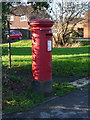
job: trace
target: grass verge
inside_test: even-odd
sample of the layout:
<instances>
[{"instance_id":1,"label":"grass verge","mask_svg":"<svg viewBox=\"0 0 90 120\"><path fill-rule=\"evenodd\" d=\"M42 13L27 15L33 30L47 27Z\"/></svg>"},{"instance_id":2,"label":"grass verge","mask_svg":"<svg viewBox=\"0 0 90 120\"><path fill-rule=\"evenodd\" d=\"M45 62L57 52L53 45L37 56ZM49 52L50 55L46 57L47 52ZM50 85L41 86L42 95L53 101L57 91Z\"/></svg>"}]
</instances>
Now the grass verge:
<instances>
[{"instance_id":1,"label":"grass verge","mask_svg":"<svg viewBox=\"0 0 90 120\"><path fill-rule=\"evenodd\" d=\"M41 103L47 99L42 95L39 95L35 93L32 92L31 87L28 87L27 90L24 91L17 95L17 94L14 93L16 92L13 92L10 90L4 87L3 90L3 94L5 94L4 98L3 99L3 112L5 113L9 112L13 112L13 111L15 112L30 110L36 105L40 103ZM62 96L71 92L77 88L75 87L69 83L67 83L63 82L65 83L54 83L53 86L53 94L57 95L58 96Z\"/></svg>"},{"instance_id":2,"label":"grass verge","mask_svg":"<svg viewBox=\"0 0 90 120\"><path fill-rule=\"evenodd\" d=\"M7 67L8 65L8 55L7 51L8 47L7 44L3 44L2 47L2 56L3 74L3 112L21 111L28 110L29 110L38 103L40 103L45 100L44 96L38 95L32 92L31 87L31 62L32 64L31 59L32 59L31 54L31 40L22 40L11 44L12 63L12 66L9 72L8 71ZM83 41L84 46L79 47L75 48L53 48L52 56L52 60L53 70L52 68L53 76L56 77L61 77L59 78L66 77L67 80L67 77L86 77L90 75L89 73L89 69L88 67L90 63L90 54L88 48L90 47L90 43L84 42ZM75 89L77 89L68 83L64 83L60 84L59 83L55 83L53 86L53 92L57 95L61 96L66 94Z\"/></svg>"},{"instance_id":3,"label":"grass verge","mask_svg":"<svg viewBox=\"0 0 90 120\"><path fill-rule=\"evenodd\" d=\"M42 95L37 95L37 94L32 92L29 87L28 89L27 87L27 90L20 92L22 93L17 94L13 91L9 90L9 89L4 87L3 90L4 97L3 98L3 113L11 112L15 111L13 112L22 111L30 110L38 103L42 103L40 102L44 101L44 96Z\"/></svg>"},{"instance_id":4,"label":"grass verge","mask_svg":"<svg viewBox=\"0 0 90 120\"><path fill-rule=\"evenodd\" d=\"M90 44L90 42L84 42L84 41L82 42L84 46L73 48L53 48L52 55L52 65L53 67L52 72L53 76L57 77L61 76L59 77L84 77L88 76L90 72L89 73L90 56L89 50ZM11 44L12 64L11 70L10 70L13 74L16 70L17 74L18 72L19 74L21 70L22 75L26 73L31 73L32 56L31 55L31 40L23 40ZM3 44L2 49L2 54L3 52L2 59L2 65L5 67L7 67L8 61L7 48L8 50L7 44ZM6 68L5 69L6 71Z\"/></svg>"},{"instance_id":5,"label":"grass verge","mask_svg":"<svg viewBox=\"0 0 90 120\"><path fill-rule=\"evenodd\" d=\"M68 93L69 93L74 90L78 88L74 86L69 83L65 82L61 83L54 83L53 88L53 93L54 91L55 95L59 96L62 96Z\"/></svg>"}]
</instances>

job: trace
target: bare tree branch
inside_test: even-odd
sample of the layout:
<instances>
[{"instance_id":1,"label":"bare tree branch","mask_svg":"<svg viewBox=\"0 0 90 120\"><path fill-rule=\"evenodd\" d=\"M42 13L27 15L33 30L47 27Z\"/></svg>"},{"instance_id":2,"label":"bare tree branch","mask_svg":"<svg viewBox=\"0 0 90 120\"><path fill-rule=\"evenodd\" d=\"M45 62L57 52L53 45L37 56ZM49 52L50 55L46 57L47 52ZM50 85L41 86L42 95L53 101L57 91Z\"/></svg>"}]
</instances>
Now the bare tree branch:
<instances>
[{"instance_id":1,"label":"bare tree branch","mask_svg":"<svg viewBox=\"0 0 90 120\"><path fill-rule=\"evenodd\" d=\"M77 24L81 22L81 21L85 19L83 17L82 19L82 14L85 12L88 7L86 6L89 4L85 3L84 4L82 3L75 4L67 3L63 2L63 0L60 2L59 1L56 3L57 9L52 9L52 14L57 17L54 18L56 18L55 21L55 26L54 24L53 29L55 29L55 31L53 33L54 39L56 43L57 45L57 43L62 44L64 45L68 40L71 36L72 32ZM71 26L70 28L68 27Z\"/></svg>"}]
</instances>

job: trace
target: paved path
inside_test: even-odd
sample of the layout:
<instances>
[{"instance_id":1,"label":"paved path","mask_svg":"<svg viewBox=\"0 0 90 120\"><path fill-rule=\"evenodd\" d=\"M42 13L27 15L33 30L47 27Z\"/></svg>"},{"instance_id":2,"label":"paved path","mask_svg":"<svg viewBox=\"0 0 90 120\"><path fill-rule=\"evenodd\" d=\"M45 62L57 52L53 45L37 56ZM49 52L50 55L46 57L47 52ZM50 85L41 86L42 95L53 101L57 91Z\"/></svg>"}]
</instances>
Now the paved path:
<instances>
[{"instance_id":1,"label":"paved path","mask_svg":"<svg viewBox=\"0 0 90 120\"><path fill-rule=\"evenodd\" d=\"M85 87L78 90L73 91L75 92L70 93L67 95L61 97L57 97L52 100L37 106L30 111L26 112L10 113L12 114L3 115L3 118L9 118L8 120L10 120L10 118L13 118L13 119L14 120L14 118L19 118L23 118L23 120L27 120L28 117L29 119L30 120L34 120L34 118L84 118L82 119L86 120L86 118L90 118L90 108L87 106L90 105L88 99L89 99L88 96L90 92L90 88ZM4 119L6 120L8 119Z\"/></svg>"}]
</instances>

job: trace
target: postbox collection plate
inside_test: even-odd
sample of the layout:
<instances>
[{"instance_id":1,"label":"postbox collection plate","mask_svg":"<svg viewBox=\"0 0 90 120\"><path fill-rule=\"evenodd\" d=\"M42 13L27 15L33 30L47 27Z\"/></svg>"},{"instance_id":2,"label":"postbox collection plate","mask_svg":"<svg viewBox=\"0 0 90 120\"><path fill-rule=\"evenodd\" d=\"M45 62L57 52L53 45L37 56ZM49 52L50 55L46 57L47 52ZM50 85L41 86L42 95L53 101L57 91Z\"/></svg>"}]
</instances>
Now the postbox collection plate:
<instances>
[{"instance_id":1,"label":"postbox collection plate","mask_svg":"<svg viewBox=\"0 0 90 120\"><path fill-rule=\"evenodd\" d=\"M52 40L48 40L47 43L47 49L48 51L52 51Z\"/></svg>"}]
</instances>

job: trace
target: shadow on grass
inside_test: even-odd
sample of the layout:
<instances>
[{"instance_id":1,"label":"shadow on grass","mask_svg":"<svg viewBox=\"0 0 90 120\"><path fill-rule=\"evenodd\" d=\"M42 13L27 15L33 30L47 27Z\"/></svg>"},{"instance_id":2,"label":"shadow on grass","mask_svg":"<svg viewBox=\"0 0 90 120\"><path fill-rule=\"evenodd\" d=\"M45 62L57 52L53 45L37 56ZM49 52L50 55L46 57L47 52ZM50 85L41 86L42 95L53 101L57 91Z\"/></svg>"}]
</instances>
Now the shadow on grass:
<instances>
[{"instance_id":1,"label":"shadow on grass","mask_svg":"<svg viewBox=\"0 0 90 120\"><path fill-rule=\"evenodd\" d=\"M31 47L11 47L11 55L31 55ZM2 50L2 55L8 55L8 47L3 47Z\"/></svg>"},{"instance_id":2,"label":"shadow on grass","mask_svg":"<svg viewBox=\"0 0 90 120\"><path fill-rule=\"evenodd\" d=\"M81 54L88 54L88 47L79 47L77 48L54 48L52 53L53 55L57 55L57 57L54 57L53 61L52 59L53 69L53 76L67 77L76 76L88 76L88 68L89 64L88 57L90 57L90 56L86 55L85 56ZM28 61L26 57L26 60L21 59L23 60L18 60L18 58L15 58L17 59L12 61L13 67L12 65L11 71L18 71L19 74L20 70L23 74L22 75L27 72L28 73L30 72L31 74L31 65L29 61L29 59ZM11 55L19 55L17 56L22 55L24 57L26 55L31 55L31 47L12 47L11 50ZM3 55L7 55L7 51L8 47L3 47L3 52L2 50ZM70 56L64 57L64 55L72 55ZM58 57L58 55L63 55L62 57ZM23 62L19 64L18 62L21 62L19 61ZM25 63L24 62L24 61L28 63L23 64ZM13 62L17 62L16 63L13 64ZM76 56L72 56L74 55L78 55ZM7 62L5 61L4 61L2 62ZM82 56L77 56L80 55ZM31 62L31 57L30 60ZM18 65L15 65L16 64Z\"/></svg>"},{"instance_id":3,"label":"shadow on grass","mask_svg":"<svg viewBox=\"0 0 90 120\"><path fill-rule=\"evenodd\" d=\"M7 73L9 75L14 75L15 76L23 78L22 77L25 79L29 79L31 82L32 76L32 67L30 63L29 65L25 65L20 67L16 66L13 66L13 64L9 71L8 70L7 66L2 66L2 69L3 75Z\"/></svg>"},{"instance_id":4,"label":"shadow on grass","mask_svg":"<svg viewBox=\"0 0 90 120\"><path fill-rule=\"evenodd\" d=\"M69 55L80 54L84 54L89 52L89 51L88 47L82 47L78 48L54 48L52 52L52 55ZM11 54L14 55L31 55L32 48L30 47L11 47ZM3 55L7 55L8 54L7 50L8 52L8 47L2 47L2 53Z\"/></svg>"},{"instance_id":5,"label":"shadow on grass","mask_svg":"<svg viewBox=\"0 0 90 120\"><path fill-rule=\"evenodd\" d=\"M86 55L85 57L81 56L81 57L76 56L78 57L73 57L73 59L66 58L64 61L61 57L61 59L54 59L52 62L52 73L53 77L67 77L65 78L70 77L83 77L90 76L89 69L89 64L90 64L88 60L83 58L86 58ZM15 65L12 65L10 72L13 74L23 76L27 78L28 76L32 76L32 69L31 64L28 63L29 62L29 60L25 60L28 61L27 63L27 65L23 64L19 66L17 65L19 64ZM19 60L16 60L17 62L17 64ZM12 62L13 64L13 61ZM44 69L43 70L44 72Z\"/></svg>"},{"instance_id":6,"label":"shadow on grass","mask_svg":"<svg viewBox=\"0 0 90 120\"><path fill-rule=\"evenodd\" d=\"M81 60L78 60L78 56L76 60L76 58L64 60L60 59L56 60L53 61L53 66L52 73L53 71L53 76L60 77L67 77L65 78L70 77L83 77L90 76L89 70L89 66L90 62L86 59L87 60L84 59L83 61L81 57L81 59L79 58Z\"/></svg>"},{"instance_id":7,"label":"shadow on grass","mask_svg":"<svg viewBox=\"0 0 90 120\"><path fill-rule=\"evenodd\" d=\"M84 54L89 52L89 51L88 47L80 47L76 48L54 48L53 51L53 55L69 55L80 54Z\"/></svg>"}]
</instances>

